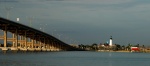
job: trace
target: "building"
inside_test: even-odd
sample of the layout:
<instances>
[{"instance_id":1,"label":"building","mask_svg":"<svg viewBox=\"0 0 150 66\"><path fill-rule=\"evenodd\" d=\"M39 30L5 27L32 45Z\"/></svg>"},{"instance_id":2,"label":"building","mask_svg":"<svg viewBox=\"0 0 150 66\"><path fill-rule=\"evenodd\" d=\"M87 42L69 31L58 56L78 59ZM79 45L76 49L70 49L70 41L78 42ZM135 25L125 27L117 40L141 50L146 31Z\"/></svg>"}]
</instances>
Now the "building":
<instances>
[{"instance_id":1,"label":"building","mask_svg":"<svg viewBox=\"0 0 150 66\"><path fill-rule=\"evenodd\" d=\"M138 47L131 47L131 52L139 52L140 50L140 48Z\"/></svg>"},{"instance_id":2,"label":"building","mask_svg":"<svg viewBox=\"0 0 150 66\"><path fill-rule=\"evenodd\" d=\"M112 35L110 38L109 46L112 46Z\"/></svg>"}]
</instances>

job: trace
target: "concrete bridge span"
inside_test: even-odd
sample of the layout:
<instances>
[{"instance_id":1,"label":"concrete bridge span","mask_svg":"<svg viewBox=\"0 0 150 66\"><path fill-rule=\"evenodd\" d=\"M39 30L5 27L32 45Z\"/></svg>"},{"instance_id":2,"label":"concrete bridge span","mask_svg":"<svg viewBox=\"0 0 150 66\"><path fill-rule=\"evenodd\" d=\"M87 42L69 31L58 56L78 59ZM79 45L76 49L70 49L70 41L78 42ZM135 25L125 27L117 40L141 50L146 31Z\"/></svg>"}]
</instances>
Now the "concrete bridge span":
<instances>
[{"instance_id":1,"label":"concrete bridge span","mask_svg":"<svg viewBox=\"0 0 150 66\"><path fill-rule=\"evenodd\" d=\"M2 41L4 42L2 47L0 47L3 51L7 51L8 49L18 51L16 50L25 51L75 51L82 50L71 46L60 40L48 34L38 30L22 24L9 20L0 17L0 29L3 31L1 31L3 35L0 35L0 40L4 40ZM11 42L12 44L12 46L10 47L7 46L8 42ZM10 32L12 36L11 38L8 38L8 32Z\"/></svg>"}]
</instances>

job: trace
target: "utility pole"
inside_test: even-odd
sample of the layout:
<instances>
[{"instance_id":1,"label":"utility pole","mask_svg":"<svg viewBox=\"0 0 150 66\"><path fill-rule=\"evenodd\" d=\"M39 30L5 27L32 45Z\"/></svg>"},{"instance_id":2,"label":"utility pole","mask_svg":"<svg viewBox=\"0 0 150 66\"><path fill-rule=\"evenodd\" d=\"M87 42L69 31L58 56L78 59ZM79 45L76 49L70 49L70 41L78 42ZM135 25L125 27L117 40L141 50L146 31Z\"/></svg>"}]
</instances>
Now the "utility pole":
<instances>
[{"instance_id":1,"label":"utility pole","mask_svg":"<svg viewBox=\"0 0 150 66\"><path fill-rule=\"evenodd\" d=\"M6 18L9 19L10 11L13 7L5 7L5 8L7 12Z\"/></svg>"},{"instance_id":2,"label":"utility pole","mask_svg":"<svg viewBox=\"0 0 150 66\"><path fill-rule=\"evenodd\" d=\"M29 25L30 25L31 28L32 26L32 24L34 17L30 17L28 18L30 23Z\"/></svg>"}]
</instances>

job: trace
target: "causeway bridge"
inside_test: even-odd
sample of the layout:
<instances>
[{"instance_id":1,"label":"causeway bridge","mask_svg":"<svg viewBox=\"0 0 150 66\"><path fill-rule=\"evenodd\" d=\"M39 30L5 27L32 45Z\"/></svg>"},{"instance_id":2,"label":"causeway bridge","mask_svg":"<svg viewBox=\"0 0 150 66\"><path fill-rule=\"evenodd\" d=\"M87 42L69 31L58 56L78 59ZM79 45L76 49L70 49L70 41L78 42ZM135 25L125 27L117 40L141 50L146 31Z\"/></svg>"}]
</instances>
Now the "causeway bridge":
<instances>
[{"instance_id":1,"label":"causeway bridge","mask_svg":"<svg viewBox=\"0 0 150 66\"><path fill-rule=\"evenodd\" d=\"M78 48L73 47L58 39L53 36L38 30L22 24L16 22L0 17L0 27L1 31L0 36L0 40L2 40L3 44L4 45L0 47L1 50L4 51L10 50L15 51L19 51L17 50L22 51L74 51L83 50ZM8 46L8 42L12 44L11 46ZM9 31L9 35L8 33Z\"/></svg>"}]
</instances>

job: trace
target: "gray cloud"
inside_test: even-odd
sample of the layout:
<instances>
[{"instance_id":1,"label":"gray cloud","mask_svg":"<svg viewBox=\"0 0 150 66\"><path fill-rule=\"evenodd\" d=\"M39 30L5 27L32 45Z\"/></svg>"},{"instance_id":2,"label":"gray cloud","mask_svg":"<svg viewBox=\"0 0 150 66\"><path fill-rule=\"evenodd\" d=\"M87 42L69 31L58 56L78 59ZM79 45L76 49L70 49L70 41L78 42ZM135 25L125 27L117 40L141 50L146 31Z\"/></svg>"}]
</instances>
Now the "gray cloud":
<instances>
[{"instance_id":1,"label":"gray cloud","mask_svg":"<svg viewBox=\"0 0 150 66\"><path fill-rule=\"evenodd\" d=\"M149 26L150 22L149 24L150 18L149 20L150 14L149 1L131 0L80 0L32 0L18 0L19 2L14 4L12 3L8 3L10 4L6 6L8 7L12 6L15 8L11 9L10 15L10 19L15 20L16 17L20 17L22 23L26 25L29 25L29 20L26 18L33 17L34 17L33 26L35 29L43 28L45 29L47 33L52 34L52 32L59 34L67 35L74 39L79 41L81 43L85 44L105 42L109 40L111 34L114 38L114 43L124 44L131 43L137 43L148 44L148 39L150 39L148 36L150 32L148 28L150 28ZM5 7L4 9L5 4L1 2L0 6L4 6L0 8L0 16L5 17L6 17L6 12ZM49 26L41 26L40 24L44 25L46 24ZM66 37L63 37L62 35L62 39Z\"/></svg>"},{"instance_id":2,"label":"gray cloud","mask_svg":"<svg viewBox=\"0 0 150 66\"><path fill-rule=\"evenodd\" d=\"M12 2L10 3L16 2L20 2L17 0L0 0L0 2L6 2L4 3L8 2Z\"/></svg>"}]
</instances>

